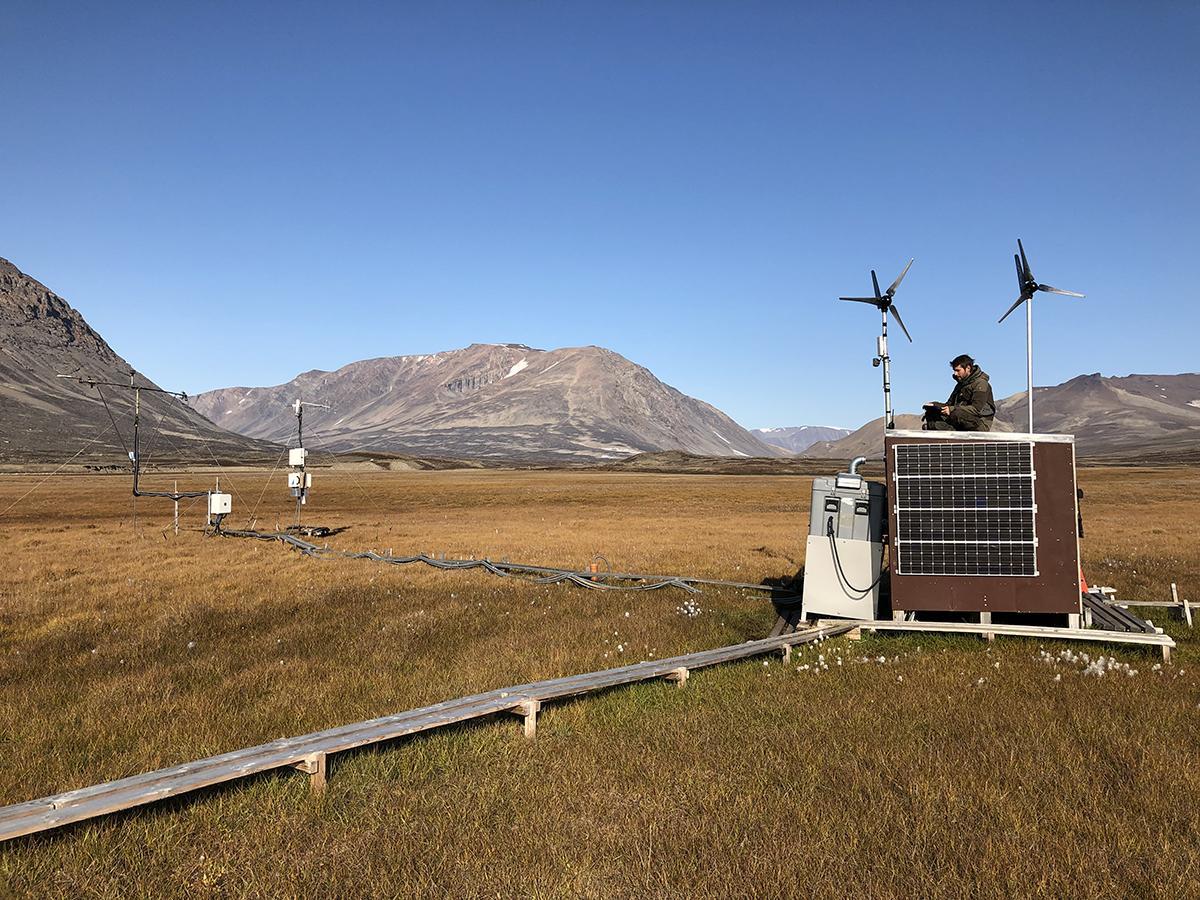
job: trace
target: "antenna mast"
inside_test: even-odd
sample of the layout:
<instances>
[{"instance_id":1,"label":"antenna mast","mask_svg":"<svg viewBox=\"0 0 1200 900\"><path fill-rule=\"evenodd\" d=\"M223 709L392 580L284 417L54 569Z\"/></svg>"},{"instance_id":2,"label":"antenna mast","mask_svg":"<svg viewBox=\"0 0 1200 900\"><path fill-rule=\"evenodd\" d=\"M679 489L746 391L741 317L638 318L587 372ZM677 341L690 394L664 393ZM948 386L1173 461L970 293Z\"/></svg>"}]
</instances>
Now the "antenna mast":
<instances>
[{"instance_id":1,"label":"antenna mast","mask_svg":"<svg viewBox=\"0 0 1200 900\"><path fill-rule=\"evenodd\" d=\"M894 315L904 334L911 343L912 339L893 301L895 293L914 261L912 258L902 272L886 291L881 293L876 272L871 270L874 297L839 297L842 301L866 303L876 306L881 312L881 334L877 340L877 355L872 361L873 366L882 366L884 401L885 410L884 423L885 430L894 429L895 425L891 397L890 357L887 341L889 312Z\"/></svg>"},{"instance_id":2,"label":"antenna mast","mask_svg":"<svg viewBox=\"0 0 1200 900\"><path fill-rule=\"evenodd\" d=\"M312 475L306 472L307 451L303 444L303 413L305 405L323 409L330 409L328 405L307 402L295 399L292 408L297 420L297 435L298 447L289 450L289 466L298 470L288 474L288 485L296 501L296 527L301 524L302 507L306 504L306 498L312 484Z\"/></svg>"},{"instance_id":3,"label":"antenna mast","mask_svg":"<svg viewBox=\"0 0 1200 900\"><path fill-rule=\"evenodd\" d=\"M82 385L96 388L103 400L101 388L105 386L132 391L134 411L133 424L133 449L128 452L132 470L132 494L136 497L163 497L177 502L182 499L209 497L209 519L215 518L218 524L222 518L230 512L230 495L215 491L144 491L139 488L140 472L140 396L143 391L176 397L185 402L189 399L186 392L177 392L151 386L138 385L135 379L136 371L130 368L128 383L107 381L80 376L60 374L55 377L76 381Z\"/></svg>"}]
</instances>

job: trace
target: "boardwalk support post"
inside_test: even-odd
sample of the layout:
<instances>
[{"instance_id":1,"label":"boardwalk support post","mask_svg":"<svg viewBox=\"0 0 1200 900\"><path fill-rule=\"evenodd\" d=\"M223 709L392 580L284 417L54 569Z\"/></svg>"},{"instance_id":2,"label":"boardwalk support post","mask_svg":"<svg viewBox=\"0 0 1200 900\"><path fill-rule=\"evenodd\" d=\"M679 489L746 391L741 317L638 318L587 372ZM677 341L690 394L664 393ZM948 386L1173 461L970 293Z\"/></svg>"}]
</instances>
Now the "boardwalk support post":
<instances>
[{"instance_id":1,"label":"boardwalk support post","mask_svg":"<svg viewBox=\"0 0 1200 900\"><path fill-rule=\"evenodd\" d=\"M663 677L667 680L676 682L678 688L685 688L689 675L689 669L685 667L680 667L669 672Z\"/></svg>"},{"instance_id":2,"label":"boardwalk support post","mask_svg":"<svg viewBox=\"0 0 1200 900\"><path fill-rule=\"evenodd\" d=\"M537 723L537 715L541 707L541 702L535 699L531 699L522 702L513 707L511 711L515 714L523 717L523 735L528 740L536 739Z\"/></svg>"},{"instance_id":3,"label":"boardwalk support post","mask_svg":"<svg viewBox=\"0 0 1200 900\"><path fill-rule=\"evenodd\" d=\"M1179 599L1176 582L1171 583L1171 593L1174 604L1181 606L1186 623L1190 630L1193 626L1193 618L1189 602L1186 598L1181 602Z\"/></svg>"},{"instance_id":4,"label":"boardwalk support post","mask_svg":"<svg viewBox=\"0 0 1200 900\"><path fill-rule=\"evenodd\" d=\"M989 611L984 611L979 614L981 625L992 625L992 613ZM984 632L984 639L988 642L993 642L995 638L995 634L992 632Z\"/></svg>"},{"instance_id":5,"label":"boardwalk support post","mask_svg":"<svg viewBox=\"0 0 1200 900\"><path fill-rule=\"evenodd\" d=\"M308 756L300 762L296 763L294 767L310 776L310 792L314 795L318 796L324 793L327 783L327 754L323 752L317 752Z\"/></svg>"}]
</instances>

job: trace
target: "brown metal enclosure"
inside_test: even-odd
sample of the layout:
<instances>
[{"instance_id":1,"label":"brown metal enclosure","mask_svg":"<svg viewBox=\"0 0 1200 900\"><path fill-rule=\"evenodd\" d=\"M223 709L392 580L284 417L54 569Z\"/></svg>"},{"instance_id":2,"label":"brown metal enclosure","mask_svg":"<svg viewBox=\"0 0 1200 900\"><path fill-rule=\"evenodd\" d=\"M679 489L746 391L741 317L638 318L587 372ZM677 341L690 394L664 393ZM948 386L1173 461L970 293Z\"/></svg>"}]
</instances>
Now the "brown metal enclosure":
<instances>
[{"instance_id":1,"label":"brown metal enclosure","mask_svg":"<svg viewBox=\"0 0 1200 900\"><path fill-rule=\"evenodd\" d=\"M885 464L888 498L891 604L894 612L920 611L997 612L1079 614L1081 610L1074 447L1073 436L994 433L895 431L885 434ZM939 458L955 452L977 451L979 443L1018 442L999 449L1021 453L1032 444L1032 478L1032 482L1033 502L1032 524L1035 537L1036 573L1019 574L904 574L899 542L903 541L911 559L916 541L907 540L899 527L898 508L899 487L897 447L917 445L927 449L902 451L907 460L918 452L936 464ZM953 529L957 516L971 514L976 510L948 511L927 513L944 518L936 527ZM979 500L980 510L986 510L987 499Z\"/></svg>"}]
</instances>

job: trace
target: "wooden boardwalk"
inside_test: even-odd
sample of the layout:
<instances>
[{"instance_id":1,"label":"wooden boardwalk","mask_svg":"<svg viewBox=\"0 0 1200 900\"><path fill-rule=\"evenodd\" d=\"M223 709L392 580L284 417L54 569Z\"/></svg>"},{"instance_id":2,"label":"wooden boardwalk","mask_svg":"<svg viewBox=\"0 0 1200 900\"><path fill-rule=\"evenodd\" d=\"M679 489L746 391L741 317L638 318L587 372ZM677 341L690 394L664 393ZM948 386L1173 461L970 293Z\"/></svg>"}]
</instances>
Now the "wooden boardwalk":
<instances>
[{"instance_id":1,"label":"wooden boardwalk","mask_svg":"<svg viewBox=\"0 0 1200 900\"><path fill-rule=\"evenodd\" d=\"M48 830L281 768L295 768L309 775L314 791L324 789L328 755L497 714L516 714L523 717L525 736L534 737L537 714L543 703L657 678L673 680L683 687L690 671L774 652L789 655L792 647L849 632L860 623L842 622L760 640L670 658L505 688L313 733L283 739L179 765L18 804L0 808L0 841Z\"/></svg>"}]
</instances>

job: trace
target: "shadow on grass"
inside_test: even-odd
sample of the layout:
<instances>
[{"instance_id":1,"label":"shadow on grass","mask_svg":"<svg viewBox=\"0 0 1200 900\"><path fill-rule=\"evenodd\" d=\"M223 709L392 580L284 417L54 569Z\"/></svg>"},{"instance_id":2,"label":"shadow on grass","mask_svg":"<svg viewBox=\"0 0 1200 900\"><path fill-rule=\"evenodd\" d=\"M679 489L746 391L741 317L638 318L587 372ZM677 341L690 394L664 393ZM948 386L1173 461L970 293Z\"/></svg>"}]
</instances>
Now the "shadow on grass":
<instances>
[{"instance_id":1,"label":"shadow on grass","mask_svg":"<svg viewBox=\"0 0 1200 900\"><path fill-rule=\"evenodd\" d=\"M769 598L777 615L776 620L768 636L773 637L796 631L804 624L802 604L804 581L804 568L802 565L792 576L766 577L759 583L770 589Z\"/></svg>"}]
</instances>

